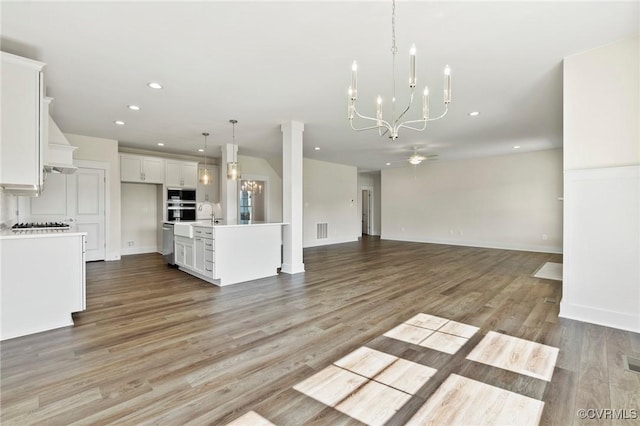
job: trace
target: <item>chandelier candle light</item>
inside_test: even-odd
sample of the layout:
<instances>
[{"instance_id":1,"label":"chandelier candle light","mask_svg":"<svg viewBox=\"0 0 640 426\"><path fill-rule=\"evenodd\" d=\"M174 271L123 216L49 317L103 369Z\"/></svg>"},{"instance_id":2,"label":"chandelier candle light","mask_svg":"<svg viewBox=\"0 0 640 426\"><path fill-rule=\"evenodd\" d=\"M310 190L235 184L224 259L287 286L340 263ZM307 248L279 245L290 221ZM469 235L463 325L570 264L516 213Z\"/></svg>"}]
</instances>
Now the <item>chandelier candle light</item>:
<instances>
[{"instance_id":1,"label":"chandelier candle light","mask_svg":"<svg viewBox=\"0 0 640 426\"><path fill-rule=\"evenodd\" d=\"M409 83L410 97L408 106L397 116L396 111L395 74L395 57L397 50L395 32L395 0L392 1L392 46L391 50L392 56L393 79L392 106L392 116L390 121L383 120L382 103L382 97L378 95L376 103L376 118L370 117L360 114L355 106L358 96L357 77L358 66L355 60L352 65L351 82L348 92L348 118L352 129L358 131L374 129L378 129L381 136L389 132L389 138L397 140L399 128L405 128L417 131L422 131L426 129L427 122L441 119L446 115L451 98L451 72L448 64L444 70L444 99L445 111L439 116L432 119L429 115L429 89L425 86L423 93L422 118L413 120L401 121L402 117L409 111L413 102L415 88L417 83L416 74L416 46L412 45L410 51L410 68ZM355 116L365 120L375 121L376 125L360 128L356 128L352 122ZM422 127L414 127L410 124L422 123Z\"/></svg>"}]
</instances>

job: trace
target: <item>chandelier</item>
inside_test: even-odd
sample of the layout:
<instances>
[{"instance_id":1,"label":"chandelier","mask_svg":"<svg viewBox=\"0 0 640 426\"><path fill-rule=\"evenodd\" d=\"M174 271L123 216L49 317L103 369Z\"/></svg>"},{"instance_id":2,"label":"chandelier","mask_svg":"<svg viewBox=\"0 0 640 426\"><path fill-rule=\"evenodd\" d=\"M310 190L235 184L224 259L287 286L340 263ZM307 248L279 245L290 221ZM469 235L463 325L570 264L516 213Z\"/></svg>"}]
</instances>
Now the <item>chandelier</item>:
<instances>
[{"instance_id":1,"label":"chandelier","mask_svg":"<svg viewBox=\"0 0 640 426\"><path fill-rule=\"evenodd\" d=\"M376 117L363 116L356 108L356 102L358 97L357 76L357 61L352 62L351 85L348 91L348 118L352 129L358 131L374 129L378 129L380 136L389 133L389 138L395 141L398 137L398 131L402 128L418 131L426 130L427 122L441 119L446 115L451 98L451 73L448 64L444 70L444 100L445 110L441 115L433 118L429 116L429 89L425 86L423 93L422 112L422 119L400 121L412 106L415 88L417 83L415 59L417 50L413 44L410 50L409 101L407 108L397 115L396 104L395 60L397 51L395 31L395 0L392 0L392 17L391 21L392 31L392 45L391 49L392 57L393 83L391 105L391 120L383 120L382 99L379 94L376 101ZM356 128L353 123L355 116L365 120L374 121L375 125L360 128Z\"/></svg>"},{"instance_id":2,"label":"chandelier","mask_svg":"<svg viewBox=\"0 0 640 426\"><path fill-rule=\"evenodd\" d=\"M227 163L227 178L233 180L237 180L240 176L240 168L237 159L237 150L235 142L235 125L239 121L232 119L228 121L232 124L233 128L232 141L233 139L233 152L232 161Z\"/></svg>"},{"instance_id":3,"label":"chandelier","mask_svg":"<svg viewBox=\"0 0 640 426\"><path fill-rule=\"evenodd\" d=\"M261 194L262 192L262 185L258 183L255 181L249 180L251 181L243 181L241 186L241 190L244 192L252 192L257 194Z\"/></svg>"},{"instance_id":4,"label":"chandelier","mask_svg":"<svg viewBox=\"0 0 640 426\"><path fill-rule=\"evenodd\" d=\"M207 167L207 160L206 156L207 144L207 138L210 134L207 132L203 132L202 134L204 137L204 167L200 170L202 170L200 177L200 181L203 185L207 185L210 183L211 179Z\"/></svg>"}]
</instances>

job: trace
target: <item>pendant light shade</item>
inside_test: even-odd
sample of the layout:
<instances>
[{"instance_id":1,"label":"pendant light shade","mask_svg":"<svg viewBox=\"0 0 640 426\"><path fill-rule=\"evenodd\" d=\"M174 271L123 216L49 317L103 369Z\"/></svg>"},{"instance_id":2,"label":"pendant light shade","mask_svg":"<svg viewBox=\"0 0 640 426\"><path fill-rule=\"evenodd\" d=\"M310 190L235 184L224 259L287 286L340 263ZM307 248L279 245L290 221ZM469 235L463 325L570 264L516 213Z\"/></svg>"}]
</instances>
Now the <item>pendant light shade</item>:
<instances>
[{"instance_id":1,"label":"pendant light shade","mask_svg":"<svg viewBox=\"0 0 640 426\"><path fill-rule=\"evenodd\" d=\"M239 179L239 164L236 162L231 162L227 163L227 175L228 179L235 180Z\"/></svg>"},{"instance_id":2,"label":"pendant light shade","mask_svg":"<svg viewBox=\"0 0 640 426\"><path fill-rule=\"evenodd\" d=\"M232 119L228 121L232 124L233 128L232 138L233 142L233 148L232 161L227 163L227 178L233 180L238 180L240 177L240 167L237 161L237 148L235 142L235 125L239 121Z\"/></svg>"},{"instance_id":3,"label":"pendant light shade","mask_svg":"<svg viewBox=\"0 0 640 426\"><path fill-rule=\"evenodd\" d=\"M207 167L207 160L206 156L207 144L207 138L210 134L207 132L203 132L202 134L204 137L204 166L205 167L201 168L201 172L199 178L200 183L204 185L208 185L211 181L211 177L209 174Z\"/></svg>"}]
</instances>

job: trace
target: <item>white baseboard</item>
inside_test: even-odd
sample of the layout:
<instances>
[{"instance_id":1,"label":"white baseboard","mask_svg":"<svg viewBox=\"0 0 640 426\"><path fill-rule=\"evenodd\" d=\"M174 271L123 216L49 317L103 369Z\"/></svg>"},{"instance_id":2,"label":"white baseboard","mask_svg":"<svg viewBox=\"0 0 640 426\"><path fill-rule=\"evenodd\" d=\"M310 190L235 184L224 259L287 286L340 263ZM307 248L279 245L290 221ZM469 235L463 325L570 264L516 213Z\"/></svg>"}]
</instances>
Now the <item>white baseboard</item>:
<instances>
[{"instance_id":1,"label":"white baseboard","mask_svg":"<svg viewBox=\"0 0 640 426\"><path fill-rule=\"evenodd\" d=\"M586 306L564 303L561 302L559 317L600 325L608 327L640 333L640 316L629 314Z\"/></svg>"},{"instance_id":2,"label":"white baseboard","mask_svg":"<svg viewBox=\"0 0 640 426\"><path fill-rule=\"evenodd\" d=\"M339 239L324 239L320 240L308 241L304 243L303 248L307 248L328 245L345 243L358 241L358 237L353 238Z\"/></svg>"},{"instance_id":3,"label":"white baseboard","mask_svg":"<svg viewBox=\"0 0 640 426\"><path fill-rule=\"evenodd\" d=\"M557 254L563 254L562 247L555 247L542 245L510 244L499 242L493 242L469 240L453 240L443 239L421 238L410 238L406 236L383 234L380 239L389 240L436 244L452 245L459 246L485 248L508 250L523 251L548 253Z\"/></svg>"},{"instance_id":4,"label":"white baseboard","mask_svg":"<svg viewBox=\"0 0 640 426\"><path fill-rule=\"evenodd\" d=\"M154 253L158 252L157 247L155 246L147 246L145 247L130 247L122 248L121 251L121 255L128 255L139 254Z\"/></svg>"}]
</instances>

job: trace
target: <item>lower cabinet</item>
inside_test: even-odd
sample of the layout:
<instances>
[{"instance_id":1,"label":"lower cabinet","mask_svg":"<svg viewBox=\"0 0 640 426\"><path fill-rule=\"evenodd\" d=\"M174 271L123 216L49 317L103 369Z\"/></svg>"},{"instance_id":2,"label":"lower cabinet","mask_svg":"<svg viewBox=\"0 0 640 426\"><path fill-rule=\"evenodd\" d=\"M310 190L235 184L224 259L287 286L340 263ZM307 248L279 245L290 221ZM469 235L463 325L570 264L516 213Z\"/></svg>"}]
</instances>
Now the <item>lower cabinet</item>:
<instances>
[{"instance_id":1,"label":"lower cabinet","mask_svg":"<svg viewBox=\"0 0 640 426\"><path fill-rule=\"evenodd\" d=\"M185 237L177 236L175 238L175 261L176 265L192 269L194 268L194 239L189 238Z\"/></svg>"},{"instance_id":2,"label":"lower cabinet","mask_svg":"<svg viewBox=\"0 0 640 426\"><path fill-rule=\"evenodd\" d=\"M214 245L214 235L212 227L201 227L193 226L193 238L178 236L175 237L175 263L187 272L208 280L212 280L215 278Z\"/></svg>"},{"instance_id":3,"label":"lower cabinet","mask_svg":"<svg viewBox=\"0 0 640 426\"><path fill-rule=\"evenodd\" d=\"M66 326L73 326L72 312L85 311L86 303L85 234L76 232L62 232L49 234L13 235L0 238L1 254L0 285L0 341ZM38 266L34 267L34 260L38 261Z\"/></svg>"},{"instance_id":4,"label":"lower cabinet","mask_svg":"<svg viewBox=\"0 0 640 426\"><path fill-rule=\"evenodd\" d=\"M194 227L195 256L194 267L194 271L211 279L215 278L214 273L214 248L213 227Z\"/></svg>"}]
</instances>

